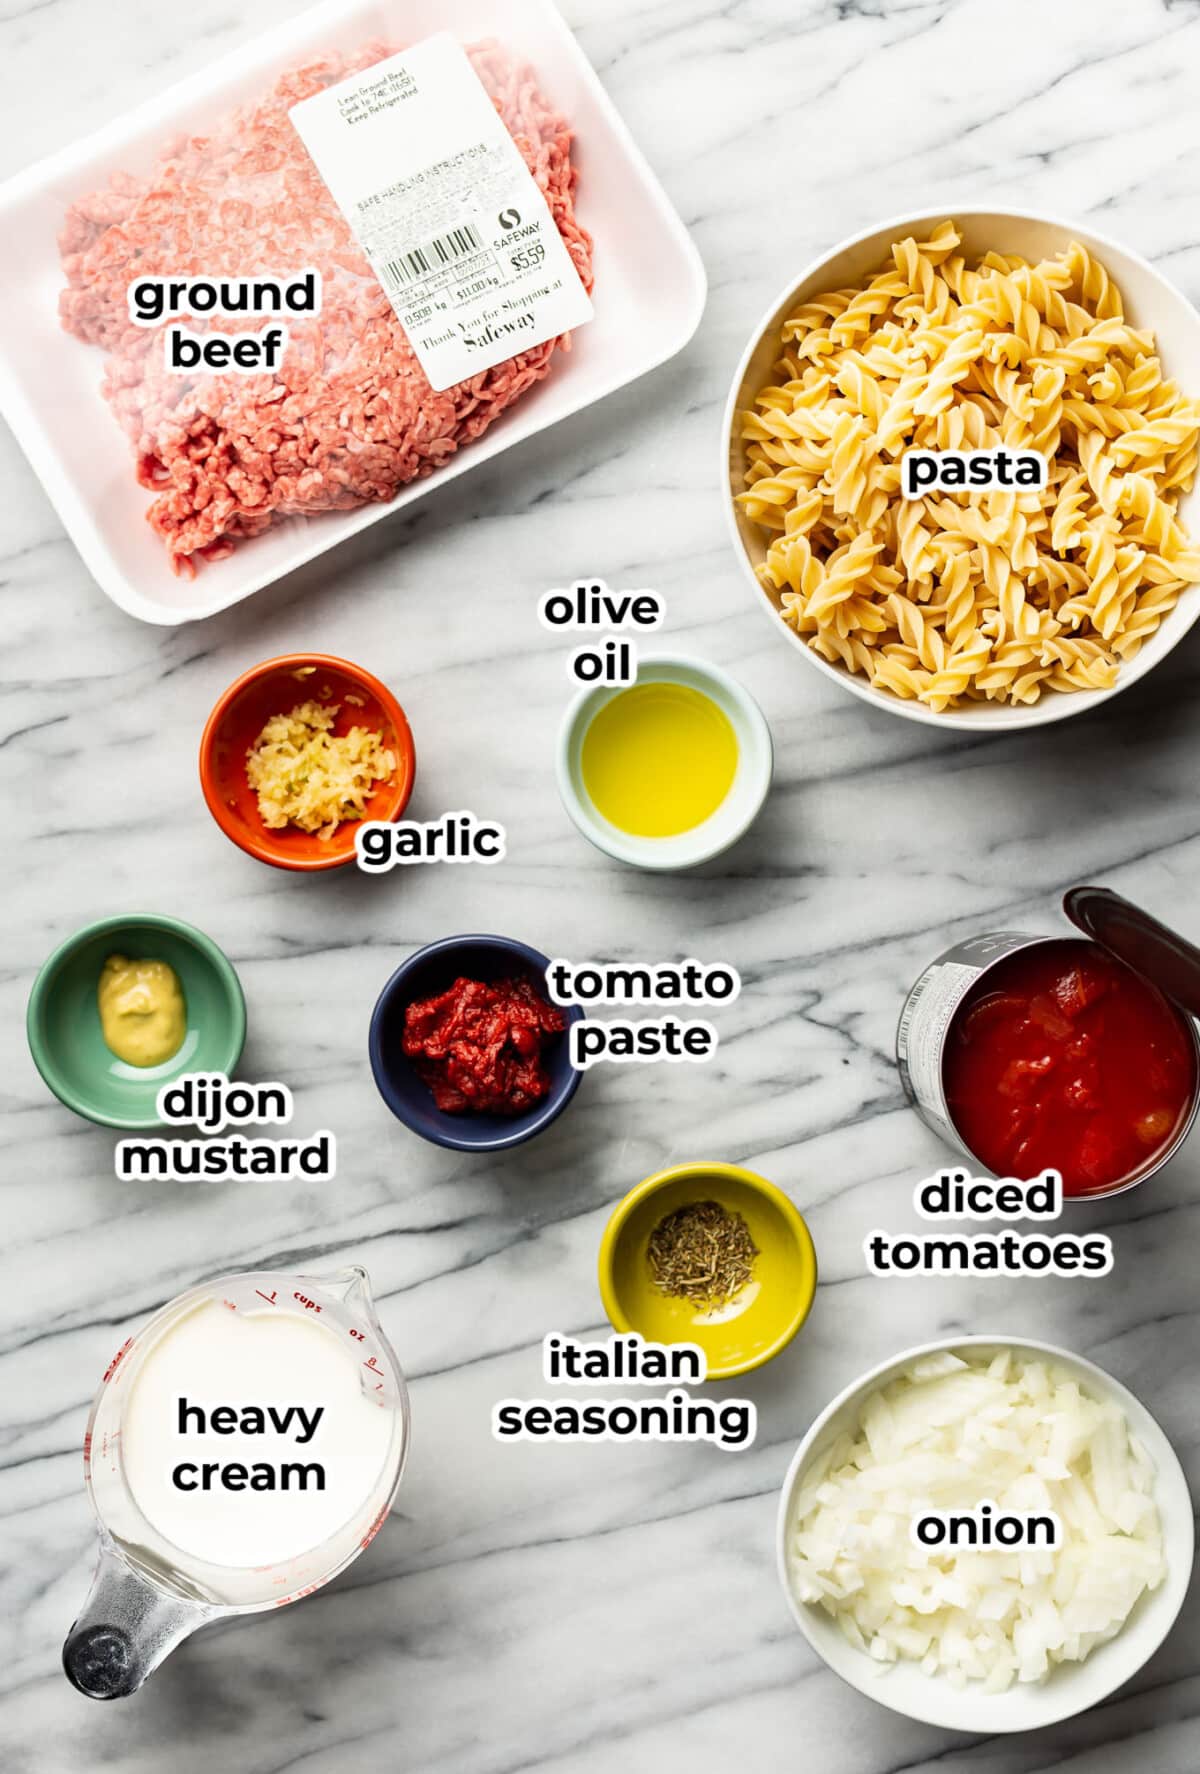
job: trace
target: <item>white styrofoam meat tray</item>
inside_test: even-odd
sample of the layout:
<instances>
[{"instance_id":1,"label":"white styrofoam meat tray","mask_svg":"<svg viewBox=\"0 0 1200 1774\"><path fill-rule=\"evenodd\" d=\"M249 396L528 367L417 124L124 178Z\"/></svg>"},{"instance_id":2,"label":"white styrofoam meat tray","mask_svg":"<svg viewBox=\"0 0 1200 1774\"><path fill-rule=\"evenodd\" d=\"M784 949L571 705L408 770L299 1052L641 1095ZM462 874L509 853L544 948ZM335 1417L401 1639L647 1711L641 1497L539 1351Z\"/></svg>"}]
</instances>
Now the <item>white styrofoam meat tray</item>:
<instances>
[{"instance_id":1,"label":"white styrofoam meat tray","mask_svg":"<svg viewBox=\"0 0 1200 1774\"><path fill-rule=\"evenodd\" d=\"M247 45L0 187L0 228L7 250L6 276L0 283L0 406L85 562L105 593L127 613L149 622L176 624L210 615L248 596L356 533L433 493L445 483L642 375L683 348L699 324L706 293L704 268L686 230L551 0L330 0ZM541 88L575 126L581 224L595 237L595 318L574 334L571 352L556 357L551 373L484 434L433 475L404 488L392 500L347 512L287 518L188 579L172 572L164 544L144 519L152 495L136 481L132 447L99 393L104 353L62 331L56 306L63 281L56 239L68 205L119 171L147 172L173 135L210 126L218 116L262 91L278 74L313 51L348 50L376 37L401 45L447 29L466 42L494 36L535 66Z\"/></svg>"}]
</instances>

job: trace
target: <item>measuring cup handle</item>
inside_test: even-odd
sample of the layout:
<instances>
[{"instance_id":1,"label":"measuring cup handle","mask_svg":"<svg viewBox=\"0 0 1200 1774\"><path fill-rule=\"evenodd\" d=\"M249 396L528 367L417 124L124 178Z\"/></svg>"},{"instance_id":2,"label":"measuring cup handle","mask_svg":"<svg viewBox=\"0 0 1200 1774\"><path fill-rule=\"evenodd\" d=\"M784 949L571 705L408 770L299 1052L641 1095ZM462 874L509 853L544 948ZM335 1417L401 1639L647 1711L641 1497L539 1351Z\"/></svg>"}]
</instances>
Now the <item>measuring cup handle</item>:
<instances>
[{"instance_id":1,"label":"measuring cup handle","mask_svg":"<svg viewBox=\"0 0 1200 1774\"><path fill-rule=\"evenodd\" d=\"M104 1544L89 1597L63 1644L62 1660L66 1676L83 1695L100 1701L130 1696L180 1641L215 1616L217 1610L159 1589L136 1573L111 1544Z\"/></svg>"}]
</instances>

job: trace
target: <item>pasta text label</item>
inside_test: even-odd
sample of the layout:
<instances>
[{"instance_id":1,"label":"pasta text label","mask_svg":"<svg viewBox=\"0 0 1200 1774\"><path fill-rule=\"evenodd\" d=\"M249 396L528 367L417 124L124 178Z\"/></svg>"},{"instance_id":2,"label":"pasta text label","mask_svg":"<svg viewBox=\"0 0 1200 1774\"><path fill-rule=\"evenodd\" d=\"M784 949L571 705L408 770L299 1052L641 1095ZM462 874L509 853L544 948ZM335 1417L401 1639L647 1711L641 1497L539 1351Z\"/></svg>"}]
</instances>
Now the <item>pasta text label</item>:
<instances>
[{"instance_id":1,"label":"pasta text label","mask_svg":"<svg viewBox=\"0 0 1200 1774\"><path fill-rule=\"evenodd\" d=\"M997 448L973 450L909 450L904 454L901 489L905 500L917 499L929 490L984 490L1016 488L1044 489L1048 480L1047 456L1037 451Z\"/></svg>"}]
</instances>

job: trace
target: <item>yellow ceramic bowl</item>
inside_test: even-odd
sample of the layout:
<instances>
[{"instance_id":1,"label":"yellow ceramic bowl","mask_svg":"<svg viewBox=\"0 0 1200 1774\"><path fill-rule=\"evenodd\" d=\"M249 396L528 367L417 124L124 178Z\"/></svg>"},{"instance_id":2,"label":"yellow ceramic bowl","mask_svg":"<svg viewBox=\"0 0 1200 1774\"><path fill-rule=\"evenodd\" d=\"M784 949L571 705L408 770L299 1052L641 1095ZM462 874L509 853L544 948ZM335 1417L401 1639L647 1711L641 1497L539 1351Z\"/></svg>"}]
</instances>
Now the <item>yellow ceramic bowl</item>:
<instances>
[{"instance_id":1,"label":"yellow ceramic bowl","mask_svg":"<svg viewBox=\"0 0 1200 1774\"><path fill-rule=\"evenodd\" d=\"M648 1340L666 1343L695 1342L706 1351L709 1378L726 1378L752 1370L773 1358L789 1343L808 1316L817 1286L815 1250L806 1223L792 1202L778 1187L748 1169L716 1162L680 1165L651 1176L628 1193L615 1210L605 1230L599 1252L599 1286L606 1313L617 1332L637 1332ZM648 1256L649 1237L661 1219L686 1204L712 1199L745 1218L758 1251L752 1279L740 1296L723 1309L705 1315L687 1300L663 1295L652 1282Z\"/></svg>"}]
</instances>

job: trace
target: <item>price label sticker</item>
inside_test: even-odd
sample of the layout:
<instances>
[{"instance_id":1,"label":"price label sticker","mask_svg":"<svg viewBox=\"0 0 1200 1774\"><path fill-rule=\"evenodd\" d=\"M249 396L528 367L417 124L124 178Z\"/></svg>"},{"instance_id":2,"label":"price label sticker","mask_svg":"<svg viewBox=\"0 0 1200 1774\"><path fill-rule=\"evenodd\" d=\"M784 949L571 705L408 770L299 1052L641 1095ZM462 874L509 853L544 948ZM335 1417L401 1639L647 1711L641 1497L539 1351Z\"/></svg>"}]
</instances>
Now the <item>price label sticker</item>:
<instances>
[{"instance_id":1,"label":"price label sticker","mask_svg":"<svg viewBox=\"0 0 1200 1774\"><path fill-rule=\"evenodd\" d=\"M402 324L431 386L440 392L591 320L593 306L546 201L465 50L450 34L442 32L295 105L289 115Z\"/></svg>"}]
</instances>

